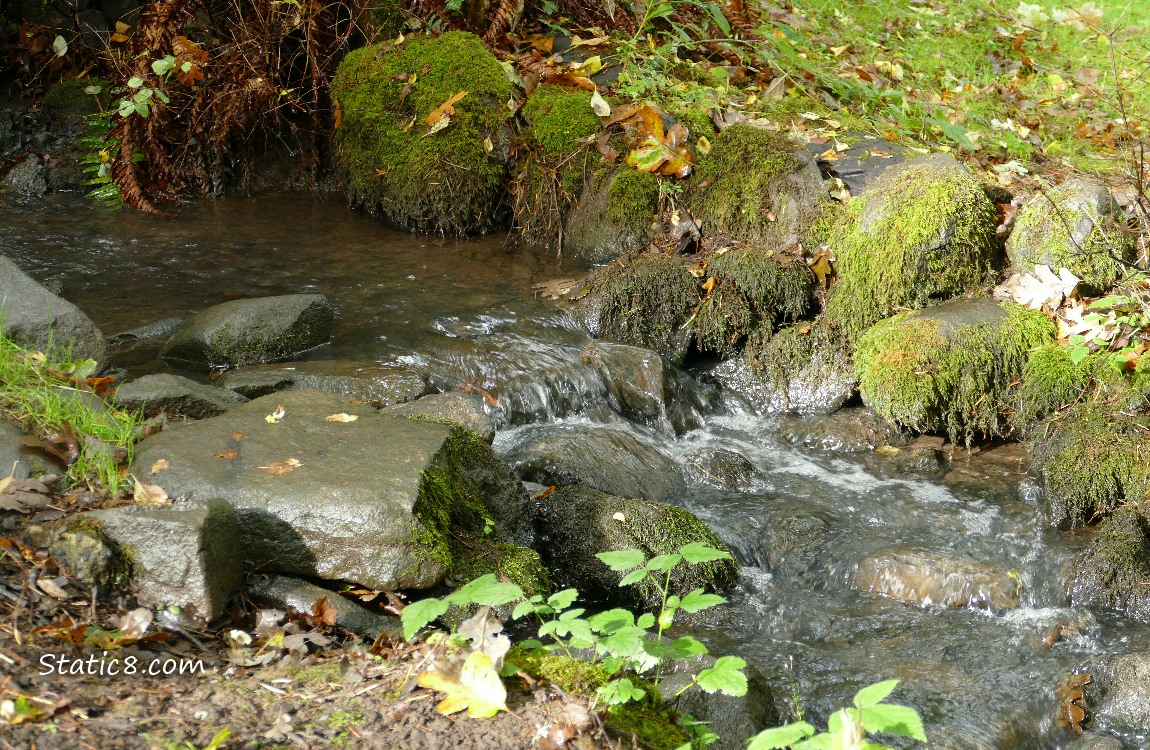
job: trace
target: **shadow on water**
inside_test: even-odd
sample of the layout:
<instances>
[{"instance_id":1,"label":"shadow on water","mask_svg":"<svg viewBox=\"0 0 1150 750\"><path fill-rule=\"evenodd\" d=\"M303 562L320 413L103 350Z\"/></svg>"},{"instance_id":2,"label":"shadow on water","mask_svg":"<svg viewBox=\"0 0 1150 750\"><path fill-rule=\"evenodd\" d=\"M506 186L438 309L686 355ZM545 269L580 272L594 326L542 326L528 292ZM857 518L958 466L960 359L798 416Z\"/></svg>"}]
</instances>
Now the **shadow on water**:
<instances>
[{"instance_id":1,"label":"shadow on water","mask_svg":"<svg viewBox=\"0 0 1150 750\"><path fill-rule=\"evenodd\" d=\"M524 450L538 432L585 429L608 423L683 468L703 451L738 452L753 468L740 490L720 489L684 479L675 499L711 523L737 554L744 573L728 607L698 630L716 649L741 655L771 675L782 716L793 714L793 692L809 717L820 723L864 684L896 676L904 681L897 698L922 710L935 748L1058 748L1068 740L1055 725L1055 684L1094 653L1128 650L1150 631L1099 613L1067 610L1061 574L1077 544L1045 526L1038 504L1018 487L1023 479L1016 456L997 463L978 457L936 480L888 472L868 455L793 445L781 420L715 413L718 402L704 386L629 349L597 350L552 303L533 298L532 284L565 274L552 256L505 248L503 236L459 242L402 234L339 205L318 203L314 196L275 195L191 203L164 218L97 211L74 197L58 196L37 207L1 206L0 248L38 279L61 282L64 296L81 306L109 334L239 297L314 291L326 293L340 311L333 340L320 358L373 360L420 369L442 390L472 383L499 401L491 408L501 427L497 449ZM975 560L1021 585L1020 607L1007 611L908 605L856 590L851 581L862 559L894 549L928 557ZM1048 648L1041 643L1052 622L1078 617L1077 633ZM609 455L574 456L572 460L603 464L601 473L610 471Z\"/></svg>"}]
</instances>

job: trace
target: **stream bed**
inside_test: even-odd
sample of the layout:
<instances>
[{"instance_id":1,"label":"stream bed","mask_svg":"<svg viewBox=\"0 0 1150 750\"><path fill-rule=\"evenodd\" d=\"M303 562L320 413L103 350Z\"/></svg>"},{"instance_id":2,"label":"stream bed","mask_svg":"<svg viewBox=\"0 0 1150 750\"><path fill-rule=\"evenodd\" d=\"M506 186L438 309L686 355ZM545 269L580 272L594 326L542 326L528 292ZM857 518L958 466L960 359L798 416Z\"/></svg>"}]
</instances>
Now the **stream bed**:
<instances>
[{"instance_id":1,"label":"stream bed","mask_svg":"<svg viewBox=\"0 0 1150 750\"><path fill-rule=\"evenodd\" d=\"M640 420L619 401L617 383L633 377L624 360L590 356L594 346L556 304L536 297L532 285L577 273L551 255L508 247L502 235L465 241L402 234L337 203L306 195L273 195L191 203L164 217L101 210L74 196L56 194L34 206L0 205L0 251L84 310L109 335L166 318L183 317L228 299L300 292L323 292L338 310L332 343L312 354L313 359L368 360L420 370L441 390L468 383L497 397L495 449L512 461L543 435L606 433L653 448L681 471L663 499L685 506L707 521L735 551L743 574L727 608L693 630L715 650L741 656L768 674L782 716L801 710L818 725L865 684L894 677L903 680L893 700L914 705L925 717L932 748L1057 748L1071 740L1056 720L1058 682L1096 653L1131 651L1150 640L1150 629L1100 612L1066 611L1062 571L1082 542L1050 528L1022 468L1025 453L1015 444L960 459L927 478L893 468L872 451L844 451L833 420L749 415L699 373L672 373L667 402ZM893 550L928 559L971 559L1010 576L1020 588L1020 607L1006 611L909 605L851 587L860 561ZM697 455L733 450L751 466L735 490L692 478L689 468ZM173 371L146 351L117 360L133 374ZM1052 626L1069 618L1077 625L1052 648L1042 642ZM611 467L600 455L584 459Z\"/></svg>"}]
</instances>

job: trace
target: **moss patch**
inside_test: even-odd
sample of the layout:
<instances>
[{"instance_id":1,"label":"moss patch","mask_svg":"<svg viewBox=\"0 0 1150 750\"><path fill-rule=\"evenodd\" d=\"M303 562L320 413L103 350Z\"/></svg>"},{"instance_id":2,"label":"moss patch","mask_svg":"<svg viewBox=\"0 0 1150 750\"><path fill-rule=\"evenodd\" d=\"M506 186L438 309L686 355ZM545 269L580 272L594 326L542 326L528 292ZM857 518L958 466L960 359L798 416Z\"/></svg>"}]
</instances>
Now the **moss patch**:
<instances>
[{"instance_id":1,"label":"moss patch","mask_svg":"<svg viewBox=\"0 0 1150 750\"><path fill-rule=\"evenodd\" d=\"M1144 621L1150 620L1150 594L1145 583L1150 579L1150 522L1138 508L1128 505L1118 509L1104 521L1091 545L1074 559L1075 575L1071 585L1072 600L1075 605L1104 606L1117 610L1130 617Z\"/></svg>"},{"instance_id":2,"label":"moss patch","mask_svg":"<svg viewBox=\"0 0 1150 750\"><path fill-rule=\"evenodd\" d=\"M1077 364L1071 360L1067 347L1052 343L1038 348L1031 353L1027 360L1017 394L1018 413L1014 421L1017 426L1030 425L1050 415L1079 398L1089 385L1093 367L1089 358Z\"/></svg>"},{"instance_id":3,"label":"moss patch","mask_svg":"<svg viewBox=\"0 0 1150 750\"><path fill-rule=\"evenodd\" d=\"M456 565L451 574L451 579L460 583L465 583L493 572L499 579L517 584L529 596L551 594L552 588L548 573L538 553L526 547L483 539L477 539L456 547Z\"/></svg>"},{"instance_id":4,"label":"moss patch","mask_svg":"<svg viewBox=\"0 0 1150 750\"><path fill-rule=\"evenodd\" d=\"M688 322L699 301L698 282L676 257L654 254L641 256L622 266L616 264L607 267L593 280L587 303L595 308L592 315L597 318L595 326L600 336L621 342L651 348L678 361L685 351L684 339L689 339Z\"/></svg>"},{"instance_id":5,"label":"moss patch","mask_svg":"<svg viewBox=\"0 0 1150 750\"><path fill-rule=\"evenodd\" d=\"M541 85L534 91L522 108L522 114L528 126L526 134L548 154L561 154L577 147L582 139L601 131L602 127L590 104L592 93L556 85Z\"/></svg>"},{"instance_id":6,"label":"moss patch","mask_svg":"<svg viewBox=\"0 0 1150 750\"><path fill-rule=\"evenodd\" d=\"M339 105L343 123L338 140L339 163L346 177L351 201L378 213L403 228L461 235L495 229L501 222L502 186L507 176L505 148L497 146L490 155L484 147L486 137L496 144L506 142L511 113L506 104L514 91L497 61L477 36L456 30L437 37L416 37L397 47L392 43L374 45L350 52L339 67L333 85L333 95ZM459 91L469 92L457 103L448 128L425 138L425 118Z\"/></svg>"},{"instance_id":7,"label":"moss patch","mask_svg":"<svg viewBox=\"0 0 1150 750\"><path fill-rule=\"evenodd\" d=\"M604 214L604 221L612 225L625 228L637 234L648 234L653 220L658 211L659 189L659 180L653 174L628 168L622 168L612 177L608 187L608 207Z\"/></svg>"},{"instance_id":8,"label":"moss patch","mask_svg":"<svg viewBox=\"0 0 1150 750\"><path fill-rule=\"evenodd\" d=\"M869 329L859 340L854 361L864 401L885 419L921 432L944 431L953 442L970 444L976 437L1004 436L1010 431L1008 399L1008 388L1021 377L1030 350L1053 341L1054 325L1042 314L1007 302L998 307L986 301L960 301L926 311L900 314ZM998 314L993 308L1000 307L1006 314Z\"/></svg>"},{"instance_id":9,"label":"moss patch","mask_svg":"<svg viewBox=\"0 0 1150 750\"><path fill-rule=\"evenodd\" d=\"M976 181L956 161L936 158L909 162L904 168L884 174L865 194L848 205L847 220L831 238L830 245L837 258L835 266L837 278L827 299L826 318L843 329L852 340L873 324L901 309L920 307L983 287L989 280L995 249L995 210Z\"/></svg>"},{"instance_id":10,"label":"moss patch","mask_svg":"<svg viewBox=\"0 0 1150 750\"><path fill-rule=\"evenodd\" d=\"M1150 417L1113 414L1097 404L1084 404L1030 441L1035 465L1041 472L1053 523L1063 527L1076 527L1090 523L1125 503L1141 503L1150 498L1150 465L1145 458L1146 435L1150 427Z\"/></svg>"},{"instance_id":11,"label":"moss patch","mask_svg":"<svg viewBox=\"0 0 1150 750\"><path fill-rule=\"evenodd\" d=\"M753 242L786 241L782 235L798 226L809 214L806 204L821 194L821 180L815 196L801 195L799 187L784 179L802 166L796 146L778 133L747 125L734 125L715 137L712 152L700 160L685 197L688 208L709 232L719 231L737 239Z\"/></svg>"},{"instance_id":12,"label":"moss patch","mask_svg":"<svg viewBox=\"0 0 1150 750\"><path fill-rule=\"evenodd\" d=\"M784 329L773 335L765 328L754 333L748 340L744 356L751 371L765 379L777 389L786 389L789 381L799 370L812 367L818 368L809 374L817 380L823 380L820 374L826 377L837 377L839 372L850 367L851 353L849 346L840 331L820 322L809 325L795 325Z\"/></svg>"}]
</instances>

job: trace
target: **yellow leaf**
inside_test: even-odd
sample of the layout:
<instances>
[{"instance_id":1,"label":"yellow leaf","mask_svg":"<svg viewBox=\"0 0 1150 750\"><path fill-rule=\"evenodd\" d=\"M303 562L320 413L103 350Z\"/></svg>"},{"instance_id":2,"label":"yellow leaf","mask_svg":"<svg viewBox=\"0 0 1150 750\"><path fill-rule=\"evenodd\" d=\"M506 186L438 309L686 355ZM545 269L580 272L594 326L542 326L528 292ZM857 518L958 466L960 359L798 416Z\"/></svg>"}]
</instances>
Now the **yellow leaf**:
<instances>
[{"instance_id":1,"label":"yellow leaf","mask_svg":"<svg viewBox=\"0 0 1150 750\"><path fill-rule=\"evenodd\" d=\"M834 55L836 57L840 56L848 50L850 45L848 44L829 48Z\"/></svg>"},{"instance_id":2,"label":"yellow leaf","mask_svg":"<svg viewBox=\"0 0 1150 750\"><path fill-rule=\"evenodd\" d=\"M435 131L435 127L441 119L445 119L454 114L454 105L468 95L467 90L458 92L442 104L425 119L425 123Z\"/></svg>"},{"instance_id":3,"label":"yellow leaf","mask_svg":"<svg viewBox=\"0 0 1150 750\"><path fill-rule=\"evenodd\" d=\"M344 423L356 421L358 416L345 413L337 413L325 417L325 422L339 422Z\"/></svg>"},{"instance_id":4,"label":"yellow leaf","mask_svg":"<svg viewBox=\"0 0 1150 750\"><path fill-rule=\"evenodd\" d=\"M699 136L696 145L699 153L705 156L709 154L712 148L710 141L704 136Z\"/></svg>"},{"instance_id":5,"label":"yellow leaf","mask_svg":"<svg viewBox=\"0 0 1150 750\"><path fill-rule=\"evenodd\" d=\"M302 466L301 462L293 458L289 458L282 461L277 461L265 466L256 467L274 476L281 476L291 473L297 467Z\"/></svg>"},{"instance_id":6,"label":"yellow leaf","mask_svg":"<svg viewBox=\"0 0 1150 750\"><path fill-rule=\"evenodd\" d=\"M440 714L449 715L466 709L468 718L491 718L501 710L506 710L506 690L495 668L491 657L479 650L468 655L457 678L446 672L434 669L423 672L417 679L417 684L421 687L432 689L445 694L445 698L436 707Z\"/></svg>"},{"instance_id":7,"label":"yellow leaf","mask_svg":"<svg viewBox=\"0 0 1150 750\"><path fill-rule=\"evenodd\" d=\"M282 405L278 403L276 409L273 413L266 416L265 421L271 424L278 423L286 415L286 411Z\"/></svg>"},{"instance_id":8,"label":"yellow leaf","mask_svg":"<svg viewBox=\"0 0 1150 750\"><path fill-rule=\"evenodd\" d=\"M169 460L161 458L154 462L150 470L150 474L156 474L169 468L170 464Z\"/></svg>"}]
</instances>

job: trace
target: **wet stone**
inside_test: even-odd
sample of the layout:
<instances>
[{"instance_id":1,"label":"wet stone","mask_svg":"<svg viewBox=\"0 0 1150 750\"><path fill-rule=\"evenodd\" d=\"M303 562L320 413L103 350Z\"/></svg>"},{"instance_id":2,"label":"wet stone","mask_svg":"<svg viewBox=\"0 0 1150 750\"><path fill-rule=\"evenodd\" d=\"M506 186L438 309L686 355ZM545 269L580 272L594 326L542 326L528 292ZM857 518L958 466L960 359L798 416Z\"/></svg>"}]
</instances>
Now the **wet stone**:
<instances>
[{"instance_id":1,"label":"wet stone","mask_svg":"<svg viewBox=\"0 0 1150 750\"><path fill-rule=\"evenodd\" d=\"M318 360L249 367L228 371L220 378L219 385L248 398L256 398L277 392L294 389L312 389L339 396L383 406L414 400L433 392L422 377L403 368L387 367L374 362L347 360Z\"/></svg>"},{"instance_id":2,"label":"wet stone","mask_svg":"<svg viewBox=\"0 0 1150 750\"><path fill-rule=\"evenodd\" d=\"M747 458L738 452L719 448L703 448L687 454L683 457L684 472L689 482L729 490L746 490L759 476L759 472Z\"/></svg>"},{"instance_id":3,"label":"wet stone","mask_svg":"<svg viewBox=\"0 0 1150 750\"><path fill-rule=\"evenodd\" d=\"M119 387L116 393L116 402L122 408L130 410L141 410L147 418L164 412L172 416L181 416L193 419L201 419L216 416L248 399L232 391L202 384L183 377L170 374L152 374L129 382Z\"/></svg>"},{"instance_id":4,"label":"wet stone","mask_svg":"<svg viewBox=\"0 0 1150 750\"><path fill-rule=\"evenodd\" d=\"M455 423L473 432L489 445L495 440L495 423L485 410L482 395L453 392L425 396L409 402L391 405L381 410L384 415L403 416Z\"/></svg>"},{"instance_id":5,"label":"wet stone","mask_svg":"<svg viewBox=\"0 0 1150 750\"><path fill-rule=\"evenodd\" d=\"M871 555L860 562L851 582L852 588L910 604L926 607L934 605L950 608L974 607L1004 610L1019 607L1020 585L1017 580L985 563L966 559L949 552L928 552L906 549L894 549Z\"/></svg>"},{"instance_id":6,"label":"wet stone","mask_svg":"<svg viewBox=\"0 0 1150 750\"><path fill-rule=\"evenodd\" d=\"M781 420L781 434L792 445L809 449L842 453L867 453L885 446L900 447L910 444L911 437L870 410L863 408L847 408L831 414L825 415L784 416Z\"/></svg>"},{"instance_id":7,"label":"wet stone","mask_svg":"<svg viewBox=\"0 0 1150 750\"><path fill-rule=\"evenodd\" d=\"M1078 670L1092 675L1092 682L1085 687L1086 695L1095 728L1100 731L1143 737L1150 736L1150 651L1136 651L1131 653L1100 655Z\"/></svg>"},{"instance_id":8,"label":"wet stone","mask_svg":"<svg viewBox=\"0 0 1150 750\"><path fill-rule=\"evenodd\" d=\"M54 294L24 273L8 258L0 256L0 308L3 312L0 322L4 334L23 347L43 351L51 345L58 348L67 348L74 359L89 358L101 363L105 361L107 348L105 337L91 320L76 306Z\"/></svg>"},{"instance_id":9,"label":"wet stone","mask_svg":"<svg viewBox=\"0 0 1150 750\"><path fill-rule=\"evenodd\" d=\"M397 641L402 640L402 628L396 618L374 612L336 593L299 578L280 575L268 576L252 576L246 590L251 597L269 606L292 609L307 614L312 614L314 604L322 598L326 598L329 607L336 611L336 625L375 639L386 632Z\"/></svg>"}]
</instances>

